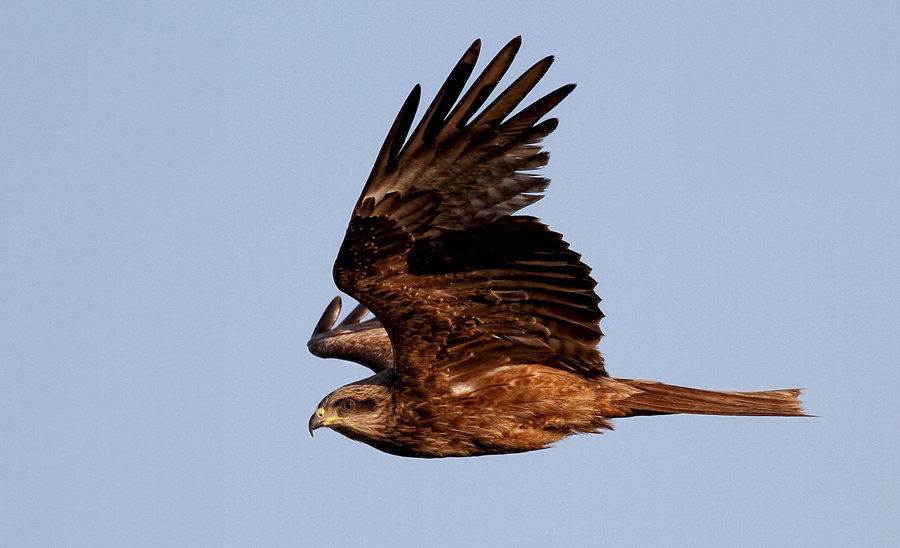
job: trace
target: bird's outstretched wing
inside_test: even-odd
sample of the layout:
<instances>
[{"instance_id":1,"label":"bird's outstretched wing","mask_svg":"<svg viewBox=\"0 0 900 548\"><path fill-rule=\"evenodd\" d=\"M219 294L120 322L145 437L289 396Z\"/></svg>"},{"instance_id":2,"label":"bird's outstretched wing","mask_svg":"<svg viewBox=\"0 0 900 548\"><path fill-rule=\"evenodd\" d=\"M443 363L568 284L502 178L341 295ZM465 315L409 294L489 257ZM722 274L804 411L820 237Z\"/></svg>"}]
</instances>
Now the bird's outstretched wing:
<instances>
[{"instance_id":1,"label":"bird's outstretched wing","mask_svg":"<svg viewBox=\"0 0 900 548\"><path fill-rule=\"evenodd\" d=\"M366 321L360 321L370 312L360 303L340 324L334 326L341 310L341 297L335 297L329 304L315 328L307 346L311 353L322 358L336 358L355 362L368 368L377 373L383 370L393 368L393 354L389 337L380 322L375 317Z\"/></svg>"},{"instance_id":2,"label":"bird's outstretched wing","mask_svg":"<svg viewBox=\"0 0 900 548\"><path fill-rule=\"evenodd\" d=\"M521 40L517 37L501 50L464 94L463 90L478 57L480 42L476 41L462 57L408 139L420 93L417 85L403 106L387 136L355 209L334 267L334 276L338 287L365 305L382 323L393 345L396 379L410 387L440 380L442 374L512 363L538 363L595 376L606 374L596 345L602 335L598 324L602 317L589 268L559 235L532 217L510 215L541 198L550 181L534 172L547 164L548 154L537 144L557 127L557 119L540 120L575 88L566 84L510 116L551 65L552 56L539 61L479 112L517 53Z\"/></svg>"}]
</instances>

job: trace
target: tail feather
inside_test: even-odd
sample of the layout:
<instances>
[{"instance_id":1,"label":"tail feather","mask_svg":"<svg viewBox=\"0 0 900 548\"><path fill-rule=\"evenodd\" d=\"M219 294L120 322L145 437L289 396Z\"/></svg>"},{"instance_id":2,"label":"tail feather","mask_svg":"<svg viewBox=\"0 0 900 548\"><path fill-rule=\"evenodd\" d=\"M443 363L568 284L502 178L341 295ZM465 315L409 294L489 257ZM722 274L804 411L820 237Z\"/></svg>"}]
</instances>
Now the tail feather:
<instances>
[{"instance_id":1,"label":"tail feather","mask_svg":"<svg viewBox=\"0 0 900 548\"><path fill-rule=\"evenodd\" d=\"M790 389L748 392L733 392L705 390L669 385L658 382L639 380L616 379L637 391L616 403L626 407L634 415L667 414L681 413L692 414L747 416L808 416L803 410L799 398L802 389Z\"/></svg>"}]
</instances>

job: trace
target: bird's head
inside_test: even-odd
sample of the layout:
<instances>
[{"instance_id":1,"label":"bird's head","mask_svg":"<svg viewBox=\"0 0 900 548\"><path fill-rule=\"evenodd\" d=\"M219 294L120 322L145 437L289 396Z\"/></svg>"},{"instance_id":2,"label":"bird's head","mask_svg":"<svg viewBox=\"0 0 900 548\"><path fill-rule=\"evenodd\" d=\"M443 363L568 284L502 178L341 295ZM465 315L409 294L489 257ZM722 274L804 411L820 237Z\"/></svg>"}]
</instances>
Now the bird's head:
<instances>
[{"instance_id":1,"label":"bird's head","mask_svg":"<svg viewBox=\"0 0 900 548\"><path fill-rule=\"evenodd\" d=\"M309 429L311 436L314 430L323 427L328 427L351 438L363 440L379 438L391 414L392 400L389 387L378 384L370 384L361 381L337 389L323 399L309 421Z\"/></svg>"}]
</instances>

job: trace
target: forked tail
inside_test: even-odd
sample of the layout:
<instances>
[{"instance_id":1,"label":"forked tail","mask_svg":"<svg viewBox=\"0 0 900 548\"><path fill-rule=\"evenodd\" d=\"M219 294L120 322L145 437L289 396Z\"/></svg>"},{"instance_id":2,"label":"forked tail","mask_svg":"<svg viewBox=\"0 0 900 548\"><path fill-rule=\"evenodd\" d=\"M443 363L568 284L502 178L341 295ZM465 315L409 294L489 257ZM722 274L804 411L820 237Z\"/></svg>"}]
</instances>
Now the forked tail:
<instances>
[{"instance_id":1,"label":"forked tail","mask_svg":"<svg viewBox=\"0 0 900 548\"><path fill-rule=\"evenodd\" d=\"M809 416L804 413L799 398L802 389L791 389L748 392L735 392L703 390L670 385L658 382L639 380L615 379L639 391L616 402L617 405L625 406L635 415L673 414L678 413L716 415L773 416Z\"/></svg>"}]
</instances>

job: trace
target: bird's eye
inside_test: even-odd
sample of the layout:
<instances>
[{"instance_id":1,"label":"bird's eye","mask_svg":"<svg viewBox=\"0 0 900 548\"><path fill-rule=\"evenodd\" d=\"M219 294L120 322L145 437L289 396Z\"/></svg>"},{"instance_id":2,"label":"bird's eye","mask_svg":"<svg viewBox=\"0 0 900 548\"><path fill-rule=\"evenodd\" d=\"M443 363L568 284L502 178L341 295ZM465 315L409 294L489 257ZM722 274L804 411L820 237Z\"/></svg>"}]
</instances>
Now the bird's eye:
<instances>
[{"instance_id":1,"label":"bird's eye","mask_svg":"<svg viewBox=\"0 0 900 548\"><path fill-rule=\"evenodd\" d=\"M341 408L346 411L352 410L355 406L355 402L353 400L347 399L349 400L344 400L341 404Z\"/></svg>"}]
</instances>

